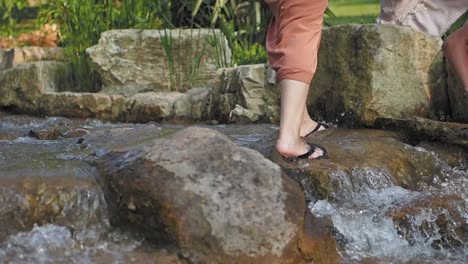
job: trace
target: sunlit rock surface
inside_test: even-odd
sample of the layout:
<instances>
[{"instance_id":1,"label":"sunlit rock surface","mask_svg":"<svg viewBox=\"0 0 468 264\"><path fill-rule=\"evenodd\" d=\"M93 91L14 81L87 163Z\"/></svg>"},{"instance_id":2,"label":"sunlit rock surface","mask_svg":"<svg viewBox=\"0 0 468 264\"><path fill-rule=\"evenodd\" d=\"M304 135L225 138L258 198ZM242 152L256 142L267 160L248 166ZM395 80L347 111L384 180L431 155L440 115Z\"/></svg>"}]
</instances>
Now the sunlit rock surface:
<instances>
[{"instance_id":1,"label":"sunlit rock surface","mask_svg":"<svg viewBox=\"0 0 468 264\"><path fill-rule=\"evenodd\" d=\"M231 52L226 39L218 29L185 29L163 30L148 30L127 29L123 30L113 30L102 33L98 44L86 50L95 69L99 74L103 82L104 92L114 94L132 94L144 91L186 91L194 85L205 86L213 81L217 68L221 67L220 62L228 66L231 62ZM173 87L174 83L178 87Z\"/></svg>"},{"instance_id":2,"label":"sunlit rock surface","mask_svg":"<svg viewBox=\"0 0 468 264\"><path fill-rule=\"evenodd\" d=\"M339 122L355 128L363 124L370 125L377 117L390 117L395 118L411 116L428 117L431 112L446 111L448 106L445 67L441 51L442 40L405 27L369 24L365 25L342 25L324 29L319 52L318 65L317 71L311 85L308 101L309 108L314 115L319 116L330 122Z\"/></svg>"}]
</instances>

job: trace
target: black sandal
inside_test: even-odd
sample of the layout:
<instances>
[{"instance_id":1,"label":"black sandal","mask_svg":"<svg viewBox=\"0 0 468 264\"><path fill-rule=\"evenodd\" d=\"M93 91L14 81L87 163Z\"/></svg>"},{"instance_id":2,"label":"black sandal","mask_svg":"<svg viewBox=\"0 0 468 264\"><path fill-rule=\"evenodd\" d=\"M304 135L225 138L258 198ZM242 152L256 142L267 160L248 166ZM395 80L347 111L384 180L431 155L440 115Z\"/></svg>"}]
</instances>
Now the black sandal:
<instances>
[{"instance_id":1,"label":"black sandal","mask_svg":"<svg viewBox=\"0 0 468 264\"><path fill-rule=\"evenodd\" d=\"M326 149L322 146L317 144L311 144L307 143L308 147L309 145L309 150L305 153L301 155L294 157L289 157L284 159L289 162L294 162L300 159L309 159L310 156L318 150L320 150L324 153L322 155L316 158L310 160L317 160L324 159L328 159L328 153Z\"/></svg>"},{"instance_id":2,"label":"black sandal","mask_svg":"<svg viewBox=\"0 0 468 264\"><path fill-rule=\"evenodd\" d=\"M318 131L319 131L319 129L323 127L324 128L323 130L327 129L328 127L329 129L329 126L323 123L319 122L317 122L317 124L313 130L305 136L303 137L305 138L309 137L309 136Z\"/></svg>"}]
</instances>

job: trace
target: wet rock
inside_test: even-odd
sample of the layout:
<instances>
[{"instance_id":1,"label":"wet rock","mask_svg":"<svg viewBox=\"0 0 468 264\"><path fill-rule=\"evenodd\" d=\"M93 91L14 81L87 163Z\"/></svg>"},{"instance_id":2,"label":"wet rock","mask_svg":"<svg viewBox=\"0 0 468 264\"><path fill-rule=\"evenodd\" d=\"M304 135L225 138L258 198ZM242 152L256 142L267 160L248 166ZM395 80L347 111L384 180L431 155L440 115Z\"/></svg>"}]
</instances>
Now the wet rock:
<instances>
[{"instance_id":1,"label":"wet rock","mask_svg":"<svg viewBox=\"0 0 468 264\"><path fill-rule=\"evenodd\" d=\"M382 129L398 131L406 135L410 141L415 142L424 141L422 140L438 141L460 146L466 148L468 147L468 125L459 123L449 122L443 122L422 118L414 118L406 119L384 118L380 118L375 121L374 127Z\"/></svg>"},{"instance_id":2,"label":"wet rock","mask_svg":"<svg viewBox=\"0 0 468 264\"><path fill-rule=\"evenodd\" d=\"M216 56L224 57L229 65L231 58L231 53L225 38L219 30L206 29L194 30L187 29L165 30L141 30L128 29L124 30L113 30L102 33L98 44L86 50L94 67L99 74L103 81L103 91L107 93L132 94L144 91L170 91L175 88L183 92L192 86L193 77L187 75L194 72L196 81L200 85L211 83L218 66ZM184 80L179 87L171 87L171 79L179 77ZM218 48L208 44L213 38L217 40ZM165 41L171 41L170 48L166 47ZM169 60L171 60L174 71L170 70ZM201 61L200 65L194 65L194 60ZM167 52L172 53L170 57Z\"/></svg>"},{"instance_id":3,"label":"wet rock","mask_svg":"<svg viewBox=\"0 0 468 264\"><path fill-rule=\"evenodd\" d=\"M413 202L403 207L386 213L394 222L399 235L405 238L412 246L419 236L426 240L431 242L432 247L436 249L456 249L463 248L468 241L468 227L466 213L468 210L468 204L460 197L452 195L451 196L435 197L431 197Z\"/></svg>"},{"instance_id":4,"label":"wet rock","mask_svg":"<svg viewBox=\"0 0 468 264\"><path fill-rule=\"evenodd\" d=\"M312 248L329 248L328 260L337 260L336 250L332 240L318 240L305 234L303 226L305 205L302 193L297 185L281 172L280 168L264 158L255 151L233 145L227 138L212 130L200 128L187 128L164 139L156 140L142 148L110 153L103 156L98 163L101 179L111 211L114 215L113 223L128 226L147 234L153 241L165 242L169 241L179 247L183 256L193 262L214 263L238 262L247 263L302 263L304 257L315 258ZM324 242L329 246L319 246Z\"/></svg>"},{"instance_id":5,"label":"wet rock","mask_svg":"<svg viewBox=\"0 0 468 264\"><path fill-rule=\"evenodd\" d=\"M31 130L28 132L28 136L39 140L56 140L63 136L62 132L60 130L56 129L44 129L40 130Z\"/></svg>"},{"instance_id":6,"label":"wet rock","mask_svg":"<svg viewBox=\"0 0 468 264\"><path fill-rule=\"evenodd\" d=\"M340 257L336 254L335 254L337 246L335 238L332 234L333 224L329 219L316 217L307 210L304 221L304 233L299 240L299 248L306 261L310 261L313 263L340 263Z\"/></svg>"},{"instance_id":7,"label":"wet rock","mask_svg":"<svg viewBox=\"0 0 468 264\"><path fill-rule=\"evenodd\" d=\"M328 149L330 158L323 160L301 161L293 163L288 163L273 151L272 157L273 161L278 164L292 177L301 184L311 199L328 199L342 201L352 199L358 193L365 189L379 190L397 185L412 190L417 190L419 183L424 182L429 184L436 178L442 179L446 177L444 164L459 164L466 162L466 157L461 149L456 148L451 152L432 152L428 150L403 143L398 134L386 131L376 130L345 130L332 128L318 133L306 140L312 143L318 143Z\"/></svg>"},{"instance_id":8,"label":"wet rock","mask_svg":"<svg viewBox=\"0 0 468 264\"><path fill-rule=\"evenodd\" d=\"M0 98L0 107L10 108L23 113L27 113L38 114L37 110L40 96L46 92L53 92L61 89L61 86L66 85L70 73L68 65L60 62L43 61L45 62L38 62L23 64L0 72L0 94L3 94Z\"/></svg>"},{"instance_id":9,"label":"wet rock","mask_svg":"<svg viewBox=\"0 0 468 264\"><path fill-rule=\"evenodd\" d=\"M41 225L49 223L53 223L66 226L73 229L78 229L82 230L88 226L99 224L105 224L104 220L106 215L106 205L101 192L94 179L81 179L71 176L65 177L66 173L61 177L44 177L45 174L38 173L29 175L20 179L7 179L5 173L1 173L0 178L2 185L0 189L0 197L2 201L0 208L0 212L2 216L0 219L0 242L6 237L19 231L23 231L31 229L36 224ZM73 174L70 170L68 174Z\"/></svg>"},{"instance_id":10,"label":"wet rock","mask_svg":"<svg viewBox=\"0 0 468 264\"><path fill-rule=\"evenodd\" d=\"M233 93L229 93L223 94L213 93L212 98L212 107L211 105L212 113L212 117L216 119L216 120L220 122L225 123L229 122L229 117L231 112L235 107L235 105L239 103L239 98L237 94Z\"/></svg>"},{"instance_id":11,"label":"wet rock","mask_svg":"<svg viewBox=\"0 0 468 264\"><path fill-rule=\"evenodd\" d=\"M63 137L66 138L79 138L84 136L90 134L90 131L82 128L76 128L72 129L63 133Z\"/></svg>"},{"instance_id":12,"label":"wet rock","mask_svg":"<svg viewBox=\"0 0 468 264\"><path fill-rule=\"evenodd\" d=\"M428 117L431 112L437 112L441 109L431 109L432 99L439 100L446 89L445 67L441 53L442 41L405 27L369 25L343 25L324 29L319 54L317 71L311 85L312 89L308 99L308 106L312 113L329 121L342 123L353 127L372 124L377 117L387 117L398 118L410 116ZM448 102L437 102L438 107L444 108Z\"/></svg>"},{"instance_id":13,"label":"wet rock","mask_svg":"<svg viewBox=\"0 0 468 264\"><path fill-rule=\"evenodd\" d=\"M58 225L47 224L42 226L34 226L33 230L18 233L9 237L2 243L0 243L0 256L3 262L10 263L35 263L47 261L49 263L76 262L80 263L84 262L89 263L147 263L170 264L182 264L187 262L181 259L175 251L171 250L156 248L144 242L142 238L123 233L118 230L105 234L101 228L95 226L91 227L92 231L86 230L82 232Z\"/></svg>"},{"instance_id":14,"label":"wet rock","mask_svg":"<svg viewBox=\"0 0 468 264\"><path fill-rule=\"evenodd\" d=\"M448 76L447 81L448 92L450 101L451 117L453 121L460 122L464 122L464 123L468 122L468 110L466 106L468 105L468 96L464 89L463 85L460 79L456 75L453 70L447 62L447 72Z\"/></svg>"}]
</instances>

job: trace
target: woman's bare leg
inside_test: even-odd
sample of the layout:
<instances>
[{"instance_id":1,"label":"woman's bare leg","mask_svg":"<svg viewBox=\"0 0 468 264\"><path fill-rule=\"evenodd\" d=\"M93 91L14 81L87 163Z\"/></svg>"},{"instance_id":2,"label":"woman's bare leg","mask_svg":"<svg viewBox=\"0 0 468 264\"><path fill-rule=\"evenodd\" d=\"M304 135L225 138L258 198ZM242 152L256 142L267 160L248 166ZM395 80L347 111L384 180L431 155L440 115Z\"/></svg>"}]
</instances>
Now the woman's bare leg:
<instances>
[{"instance_id":1,"label":"woman's bare leg","mask_svg":"<svg viewBox=\"0 0 468 264\"><path fill-rule=\"evenodd\" d=\"M300 136L301 126L304 116L304 110L306 106L307 94L308 94L309 84L293 80L285 79L280 81L281 97L280 127L279 136L276 145L277 150L283 157L292 157L301 155L305 153L309 150L307 145ZM321 156L325 153L317 149L309 158L316 158Z\"/></svg>"},{"instance_id":2,"label":"woman's bare leg","mask_svg":"<svg viewBox=\"0 0 468 264\"><path fill-rule=\"evenodd\" d=\"M446 40L444 44L444 53L453 69L463 84L466 92L468 92L468 26L467 24L450 35Z\"/></svg>"}]
</instances>

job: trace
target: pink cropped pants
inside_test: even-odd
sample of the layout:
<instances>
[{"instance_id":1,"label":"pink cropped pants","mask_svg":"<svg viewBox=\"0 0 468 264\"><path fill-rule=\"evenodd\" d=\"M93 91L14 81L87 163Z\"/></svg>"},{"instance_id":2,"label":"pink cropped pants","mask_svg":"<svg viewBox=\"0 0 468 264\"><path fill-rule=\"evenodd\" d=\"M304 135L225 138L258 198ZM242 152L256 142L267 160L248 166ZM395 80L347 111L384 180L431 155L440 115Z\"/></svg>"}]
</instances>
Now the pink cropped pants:
<instances>
[{"instance_id":1,"label":"pink cropped pants","mask_svg":"<svg viewBox=\"0 0 468 264\"><path fill-rule=\"evenodd\" d=\"M329 0L264 0L269 6L273 14L267 34L266 47L269 61L272 67L277 72L276 81L278 82L284 79L289 79L299 81L306 83L310 83L317 68L317 56L322 30L323 16Z\"/></svg>"}]
</instances>

